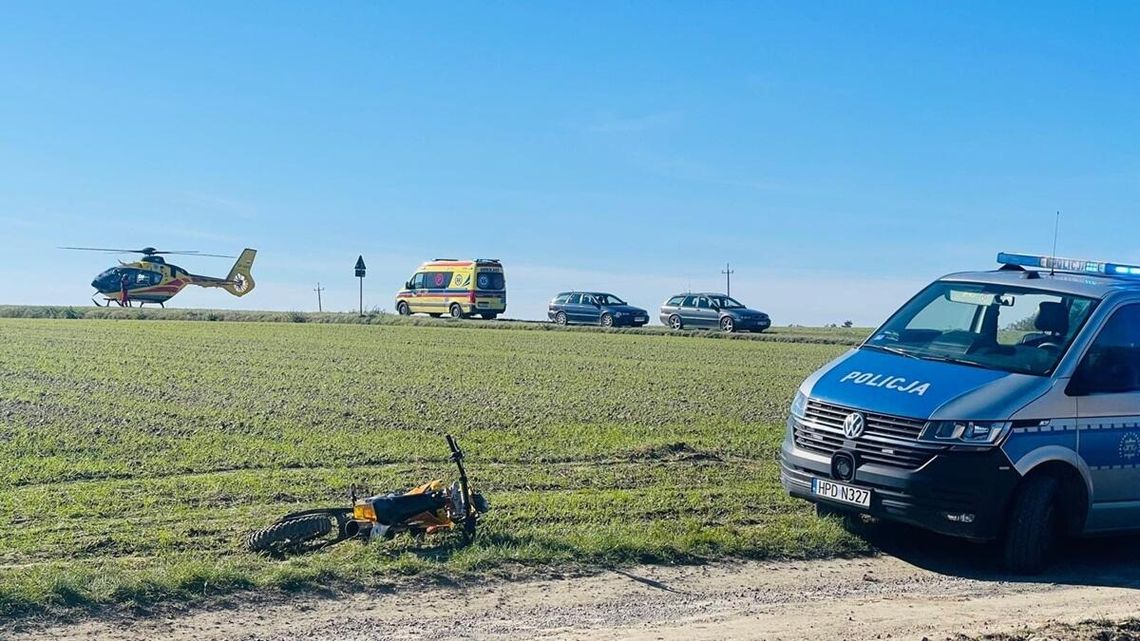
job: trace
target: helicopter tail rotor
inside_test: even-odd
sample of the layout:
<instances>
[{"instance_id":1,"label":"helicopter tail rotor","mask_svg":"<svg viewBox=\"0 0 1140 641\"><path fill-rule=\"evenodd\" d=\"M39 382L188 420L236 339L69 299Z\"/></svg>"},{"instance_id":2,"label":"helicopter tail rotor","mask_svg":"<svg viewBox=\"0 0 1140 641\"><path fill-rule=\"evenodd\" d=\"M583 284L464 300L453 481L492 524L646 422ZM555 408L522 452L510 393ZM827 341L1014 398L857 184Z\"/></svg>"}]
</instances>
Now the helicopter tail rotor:
<instances>
[{"instance_id":1,"label":"helicopter tail rotor","mask_svg":"<svg viewBox=\"0 0 1140 641\"><path fill-rule=\"evenodd\" d=\"M256 256L256 250L245 248L241 253L227 277L223 288L234 296L243 297L255 288L255 282L251 274L252 265Z\"/></svg>"}]
</instances>

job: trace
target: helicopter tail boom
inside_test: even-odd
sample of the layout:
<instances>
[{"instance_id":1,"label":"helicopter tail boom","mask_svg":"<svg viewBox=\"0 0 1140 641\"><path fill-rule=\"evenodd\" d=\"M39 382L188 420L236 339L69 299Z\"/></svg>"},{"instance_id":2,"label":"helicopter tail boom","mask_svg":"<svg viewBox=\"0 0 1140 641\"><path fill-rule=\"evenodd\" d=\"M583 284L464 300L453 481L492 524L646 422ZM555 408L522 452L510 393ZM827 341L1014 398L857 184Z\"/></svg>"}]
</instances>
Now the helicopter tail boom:
<instances>
[{"instance_id":1,"label":"helicopter tail boom","mask_svg":"<svg viewBox=\"0 0 1140 641\"><path fill-rule=\"evenodd\" d=\"M220 278L190 274L188 275L189 283L203 287L214 287L221 288L238 297L244 296L254 289L255 282L251 274L251 268L256 255L256 250L248 248L243 250L228 275L224 278Z\"/></svg>"}]
</instances>

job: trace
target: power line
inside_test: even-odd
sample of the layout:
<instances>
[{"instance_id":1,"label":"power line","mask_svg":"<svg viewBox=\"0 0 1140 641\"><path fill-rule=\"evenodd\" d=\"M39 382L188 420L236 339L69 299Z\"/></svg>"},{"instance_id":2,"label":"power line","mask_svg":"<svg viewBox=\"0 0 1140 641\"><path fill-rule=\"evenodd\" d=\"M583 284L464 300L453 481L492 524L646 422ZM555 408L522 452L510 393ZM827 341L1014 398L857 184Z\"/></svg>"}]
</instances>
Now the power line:
<instances>
[{"instance_id":1,"label":"power line","mask_svg":"<svg viewBox=\"0 0 1140 641\"><path fill-rule=\"evenodd\" d=\"M726 276L726 295L731 297L731 275L736 271L731 269L730 264L726 263L726 268L720 272Z\"/></svg>"},{"instance_id":2,"label":"power line","mask_svg":"<svg viewBox=\"0 0 1140 641\"><path fill-rule=\"evenodd\" d=\"M323 312L323 309L321 296L321 292L327 289L322 287L318 281L317 286L314 290L317 294L318 300L318 312Z\"/></svg>"}]
</instances>

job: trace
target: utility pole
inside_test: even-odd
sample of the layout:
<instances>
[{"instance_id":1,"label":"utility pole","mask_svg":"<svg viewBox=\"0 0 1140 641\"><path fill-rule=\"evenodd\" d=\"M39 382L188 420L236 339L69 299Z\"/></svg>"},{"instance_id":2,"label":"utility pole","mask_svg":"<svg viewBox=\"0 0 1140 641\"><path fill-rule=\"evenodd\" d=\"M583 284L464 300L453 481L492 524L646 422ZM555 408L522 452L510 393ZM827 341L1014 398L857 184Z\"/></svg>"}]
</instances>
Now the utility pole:
<instances>
[{"instance_id":1,"label":"utility pole","mask_svg":"<svg viewBox=\"0 0 1140 641\"><path fill-rule=\"evenodd\" d=\"M726 263L726 268L720 272L726 276L726 295L731 297L731 275L735 272L730 268L730 264Z\"/></svg>"},{"instance_id":2,"label":"utility pole","mask_svg":"<svg viewBox=\"0 0 1140 641\"><path fill-rule=\"evenodd\" d=\"M314 291L317 293L318 301L318 312L323 312L323 308L322 304L321 293L325 288L321 287L320 283L318 282L316 287Z\"/></svg>"},{"instance_id":3,"label":"utility pole","mask_svg":"<svg viewBox=\"0 0 1140 641\"><path fill-rule=\"evenodd\" d=\"M362 255L359 255L354 268L355 272L355 276L359 279L360 287L359 285L360 293L360 305L359 312L361 317L364 317L363 308L363 280L365 276L366 268Z\"/></svg>"}]
</instances>

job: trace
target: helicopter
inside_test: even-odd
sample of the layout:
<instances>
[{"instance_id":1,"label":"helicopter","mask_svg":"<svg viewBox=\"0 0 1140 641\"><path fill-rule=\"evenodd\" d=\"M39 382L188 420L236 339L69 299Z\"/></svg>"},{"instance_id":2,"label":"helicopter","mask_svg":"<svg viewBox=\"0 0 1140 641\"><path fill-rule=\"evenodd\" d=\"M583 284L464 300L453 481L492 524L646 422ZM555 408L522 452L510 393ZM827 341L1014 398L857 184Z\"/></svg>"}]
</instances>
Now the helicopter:
<instances>
[{"instance_id":1,"label":"helicopter","mask_svg":"<svg viewBox=\"0 0 1140 641\"><path fill-rule=\"evenodd\" d=\"M139 260L130 262L120 260L120 265L107 269L94 278L91 284L104 299L105 303L101 305L95 297L91 299L97 306L108 306L132 307L136 303L141 307L148 303L164 307L166 302L188 285L221 288L238 297L244 296L254 289L255 283L250 272L257 250L247 248L243 250L227 276L222 278L192 274L184 269L165 260L163 255L182 255L200 257L231 258L236 257L192 251L160 251L151 246L140 249L119 249L76 247L60 247L67 250L143 254Z\"/></svg>"}]
</instances>

